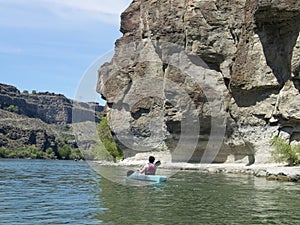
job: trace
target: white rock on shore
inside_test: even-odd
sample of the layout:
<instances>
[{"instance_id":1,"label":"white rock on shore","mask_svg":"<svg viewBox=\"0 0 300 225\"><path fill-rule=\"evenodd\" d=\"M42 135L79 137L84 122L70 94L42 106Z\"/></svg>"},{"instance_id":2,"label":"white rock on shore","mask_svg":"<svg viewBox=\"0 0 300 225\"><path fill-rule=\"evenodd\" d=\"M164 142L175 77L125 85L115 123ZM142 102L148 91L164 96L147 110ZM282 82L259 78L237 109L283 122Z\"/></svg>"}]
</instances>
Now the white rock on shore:
<instances>
[{"instance_id":1,"label":"white rock on shore","mask_svg":"<svg viewBox=\"0 0 300 225\"><path fill-rule=\"evenodd\" d=\"M171 160L171 154L164 152L147 152L143 153L138 153L133 157L127 158L119 162L115 163L109 163L97 162L103 165L122 166L130 167L133 166L138 167L143 165L148 162L148 156L153 155L156 159L156 161L160 159L161 163L160 168L174 170L190 170L208 173L226 173L247 174L251 174L258 177L265 177L269 180L290 181L296 182L300 182L300 167L289 167L283 164L274 163L270 164L257 164L247 165L240 163L209 164L183 163L173 163Z\"/></svg>"}]
</instances>

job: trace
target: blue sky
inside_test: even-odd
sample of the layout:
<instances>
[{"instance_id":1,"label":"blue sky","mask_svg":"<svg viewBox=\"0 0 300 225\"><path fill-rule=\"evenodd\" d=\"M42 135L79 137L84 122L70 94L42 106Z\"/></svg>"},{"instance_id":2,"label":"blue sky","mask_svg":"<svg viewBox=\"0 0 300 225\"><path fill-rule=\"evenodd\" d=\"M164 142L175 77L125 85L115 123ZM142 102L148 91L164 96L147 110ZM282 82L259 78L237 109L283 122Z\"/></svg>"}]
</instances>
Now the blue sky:
<instances>
[{"instance_id":1,"label":"blue sky","mask_svg":"<svg viewBox=\"0 0 300 225\"><path fill-rule=\"evenodd\" d=\"M130 4L131 0L115 0L111 1L95 0L0 0L0 66L1 70L0 75L0 82L16 86L20 91L27 90L31 92L32 90L53 92L63 94L69 98L75 99L78 94L78 89L87 71L90 72L90 66L94 64L96 59L113 50L115 40L121 36L120 29L120 15ZM85 100L95 100L83 98ZM96 79L97 74L93 75Z\"/></svg>"}]
</instances>

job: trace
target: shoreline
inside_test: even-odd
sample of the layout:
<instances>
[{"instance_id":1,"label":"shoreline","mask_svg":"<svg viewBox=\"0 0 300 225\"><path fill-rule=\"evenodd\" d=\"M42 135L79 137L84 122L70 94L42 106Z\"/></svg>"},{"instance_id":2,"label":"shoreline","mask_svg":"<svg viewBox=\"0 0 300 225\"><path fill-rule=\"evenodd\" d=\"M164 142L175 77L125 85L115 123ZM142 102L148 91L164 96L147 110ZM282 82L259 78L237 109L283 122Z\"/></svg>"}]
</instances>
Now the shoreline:
<instances>
[{"instance_id":1,"label":"shoreline","mask_svg":"<svg viewBox=\"0 0 300 225\"><path fill-rule=\"evenodd\" d=\"M291 182L296 182L300 183L300 166L287 166L284 164L275 163L257 164L247 165L244 163L214 163L208 164L192 163L176 162L172 162L168 156L164 155L161 155L156 159L161 161L160 169L174 170L189 171L197 171L203 173L218 173L239 174L252 175L258 177L264 177L268 180L273 180ZM95 161L95 163L105 166L130 167L136 167L138 168L145 164L148 160L147 158L149 154L141 153L143 154L138 154L134 157L128 158L118 162L113 162ZM154 154L157 155L157 153Z\"/></svg>"}]
</instances>

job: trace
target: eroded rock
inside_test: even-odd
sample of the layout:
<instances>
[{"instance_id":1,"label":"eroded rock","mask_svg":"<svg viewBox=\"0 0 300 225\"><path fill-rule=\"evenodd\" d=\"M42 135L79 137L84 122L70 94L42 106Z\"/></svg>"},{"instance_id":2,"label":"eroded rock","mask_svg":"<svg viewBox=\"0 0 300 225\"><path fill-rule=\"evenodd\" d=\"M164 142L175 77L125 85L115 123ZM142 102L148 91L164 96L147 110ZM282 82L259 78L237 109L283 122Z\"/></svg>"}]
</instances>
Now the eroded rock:
<instances>
[{"instance_id":1,"label":"eroded rock","mask_svg":"<svg viewBox=\"0 0 300 225\"><path fill-rule=\"evenodd\" d=\"M111 62L105 64L100 68L97 89L107 101L109 122L116 140L127 156L133 155L140 151L167 150L172 152L173 161L213 162L243 162L251 164L255 162L261 163L273 161L270 154L270 139L289 128L288 139L299 142L300 107L299 94L299 55L300 5L299 0L271 1L262 0L208 1L153 0L147 1L135 0L122 15L121 30L124 34L116 43L115 54Z\"/></svg>"}]
</instances>

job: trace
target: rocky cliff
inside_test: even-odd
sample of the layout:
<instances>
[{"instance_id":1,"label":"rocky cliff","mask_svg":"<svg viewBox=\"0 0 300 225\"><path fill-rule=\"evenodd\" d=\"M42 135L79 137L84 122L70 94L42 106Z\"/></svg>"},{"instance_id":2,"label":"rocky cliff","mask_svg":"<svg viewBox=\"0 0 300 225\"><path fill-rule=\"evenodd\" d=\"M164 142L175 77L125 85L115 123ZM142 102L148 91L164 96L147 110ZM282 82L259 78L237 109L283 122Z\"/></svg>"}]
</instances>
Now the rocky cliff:
<instances>
[{"instance_id":1,"label":"rocky cliff","mask_svg":"<svg viewBox=\"0 0 300 225\"><path fill-rule=\"evenodd\" d=\"M208 1L204 0L134 0L121 16L121 31L124 35L116 42L114 58L100 68L97 90L107 101L109 122L113 133L120 147L125 151L125 155L129 156L141 151L165 150L171 152L173 161L209 162L237 162L258 163L271 162L270 151L270 140L274 135L279 135L293 143L300 141L300 39L300 2L296 0L235 0L231 1L221 0Z\"/></svg>"},{"instance_id":2,"label":"rocky cliff","mask_svg":"<svg viewBox=\"0 0 300 225\"><path fill-rule=\"evenodd\" d=\"M54 127L53 128L40 120L20 115L0 109L0 113L1 117L0 122L0 147L4 147L9 149L13 149L15 150L24 148L25 146L29 146L33 145L40 149L44 151L50 147L54 149L57 149L56 139L58 135L56 135Z\"/></svg>"},{"instance_id":3,"label":"rocky cliff","mask_svg":"<svg viewBox=\"0 0 300 225\"><path fill-rule=\"evenodd\" d=\"M40 150L45 152L49 148L53 149L57 154L57 148L66 145L77 149L79 144L75 138L75 130L79 127L85 126L88 122L92 123L99 121L98 115L103 111L103 107L96 103L92 103L76 102L67 98L63 95L46 92L30 94L26 91L22 93L14 86L4 84L0 84L0 148L8 149L10 151L18 151L33 146ZM87 149L92 143L89 138L86 142ZM83 145L79 146L84 149Z\"/></svg>"},{"instance_id":4,"label":"rocky cliff","mask_svg":"<svg viewBox=\"0 0 300 225\"><path fill-rule=\"evenodd\" d=\"M65 95L46 92L37 92L31 93L25 92L21 93L17 88L13 86L0 83L0 109L7 109L16 113L27 116L31 118L38 118L45 122L50 124L54 123L58 123L67 124L72 123L72 119L78 122L89 120L95 121L99 120L97 113L103 112L103 107L96 103L91 103L77 102L69 99L64 96ZM75 113L76 118L73 117Z\"/></svg>"}]
</instances>

